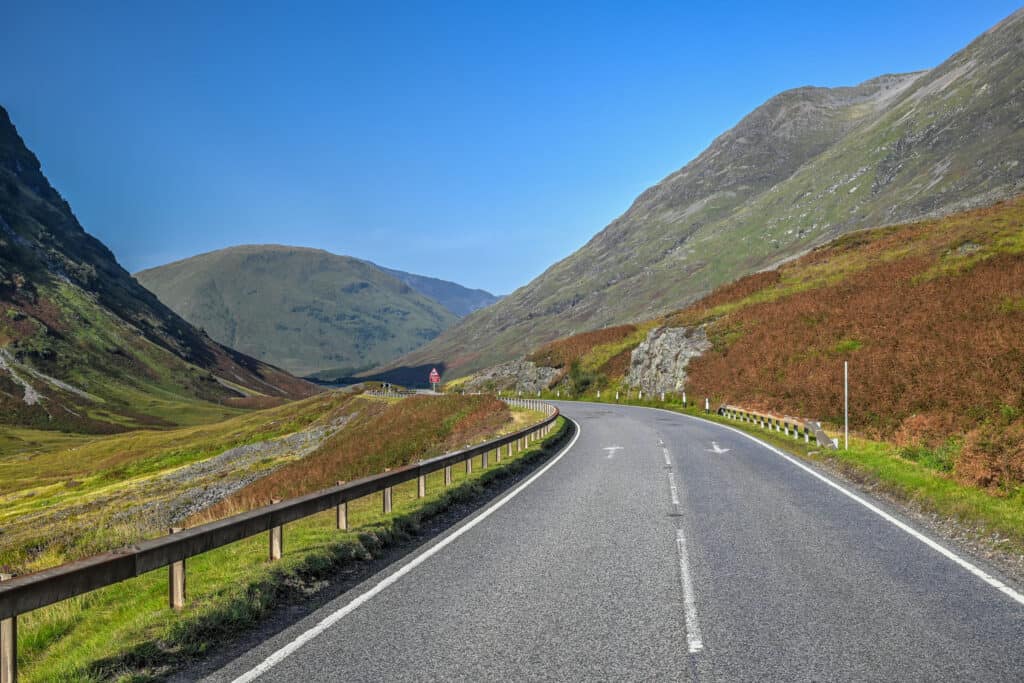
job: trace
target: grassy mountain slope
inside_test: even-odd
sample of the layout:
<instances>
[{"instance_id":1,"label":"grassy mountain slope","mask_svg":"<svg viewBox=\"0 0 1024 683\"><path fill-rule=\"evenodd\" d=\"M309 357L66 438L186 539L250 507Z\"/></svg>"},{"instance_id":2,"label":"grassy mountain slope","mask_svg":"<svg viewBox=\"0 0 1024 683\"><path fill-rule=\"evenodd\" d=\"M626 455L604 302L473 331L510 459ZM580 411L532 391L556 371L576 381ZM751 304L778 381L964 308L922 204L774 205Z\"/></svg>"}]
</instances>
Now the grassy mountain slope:
<instances>
[{"instance_id":1,"label":"grassy mountain slope","mask_svg":"<svg viewBox=\"0 0 1024 683\"><path fill-rule=\"evenodd\" d=\"M138 273L136 278L175 311L220 342L301 375L341 376L391 360L424 344L455 322L456 316L439 303L420 294L414 288L365 261L312 249L271 245L249 245L215 251Z\"/></svg>"},{"instance_id":2,"label":"grassy mountain slope","mask_svg":"<svg viewBox=\"0 0 1024 683\"><path fill-rule=\"evenodd\" d=\"M464 317L475 311L487 307L502 298L481 289L470 289L453 282L391 269L378 266L382 270L405 283L421 294L438 302L459 317Z\"/></svg>"},{"instance_id":3,"label":"grassy mountain slope","mask_svg":"<svg viewBox=\"0 0 1024 683\"><path fill-rule=\"evenodd\" d=\"M226 405L259 402L259 397L286 398L310 395L316 388L281 371L217 344L169 310L122 269L108 249L82 229L67 203L48 183L35 156L27 149L4 109L0 108L0 424L78 431L107 432L147 425L167 425L214 419L232 412Z\"/></svg>"},{"instance_id":4,"label":"grassy mountain slope","mask_svg":"<svg viewBox=\"0 0 1024 683\"><path fill-rule=\"evenodd\" d=\"M689 363L687 389L691 396L842 423L842 361L851 365L851 427L867 436L894 440L910 454L923 454L952 469L962 481L987 487L1014 486L1024 481L1024 225L1024 196L994 206L911 224L851 233L778 268L739 279L683 310L643 324L578 335L542 346L530 359L566 370L560 389L571 392L577 383L591 396L598 388L626 390L630 355L650 328L704 326L713 348Z\"/></svg>"},{"instance_id":5,"label":"grassy mountain slope","mask_svg":"<svg viewBox=\"0 0 1024 683\"><path fill-rule=\"evenodd\" d=\"M438 339L395 364L408 366L444 361L450 369L468 371L510 358L542 342L569 333L642 319L675 309L740 276L763 269L852 230L939 215L1013 196L1024 186L1024 119L1024 51L1024 10L1013 15L941 65L927 72L881 77L852 88L799 88L772 98L723 135L691 163L640 195L628 211L576 252L495 305L470 316Z\"/></svg>"}]
</instances>

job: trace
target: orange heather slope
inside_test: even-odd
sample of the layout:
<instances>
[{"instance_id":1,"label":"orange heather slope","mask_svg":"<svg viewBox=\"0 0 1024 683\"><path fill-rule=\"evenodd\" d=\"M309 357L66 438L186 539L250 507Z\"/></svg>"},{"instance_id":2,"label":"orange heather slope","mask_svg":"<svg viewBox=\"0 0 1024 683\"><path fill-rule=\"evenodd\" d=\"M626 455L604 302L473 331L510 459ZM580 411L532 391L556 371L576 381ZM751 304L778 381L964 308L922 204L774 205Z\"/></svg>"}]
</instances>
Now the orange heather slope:
<instances>
[{"instance_id":1,"label":"orange heather slope","mask_svg":"<svg viewBox=\"0 0 1024 683\"><path fill-rule=\"evenodd\" d=\"M954 472L963 481L983 486L1024 481L1024 196L990 207L905 225L851 233L775 270L745 277L712 293L694 305L644 326L704 327L712 347L688 365L687 389L694 395L709 395L721 401L837 422L842 420L842 361L851 362L851 426L866 435L894 440L901 445L938 446L952 440L959 451ZM562 358L564 354L536 353L530 358L543 364L546 355L559 356L551 365L568 368L574 359L586 367L589 344L574 344L571 338L555 345L561 350L584 349L578 358ZM628 364L618 364L618 369L593 386L628 384Z\"/></svg>"}]
</instances>

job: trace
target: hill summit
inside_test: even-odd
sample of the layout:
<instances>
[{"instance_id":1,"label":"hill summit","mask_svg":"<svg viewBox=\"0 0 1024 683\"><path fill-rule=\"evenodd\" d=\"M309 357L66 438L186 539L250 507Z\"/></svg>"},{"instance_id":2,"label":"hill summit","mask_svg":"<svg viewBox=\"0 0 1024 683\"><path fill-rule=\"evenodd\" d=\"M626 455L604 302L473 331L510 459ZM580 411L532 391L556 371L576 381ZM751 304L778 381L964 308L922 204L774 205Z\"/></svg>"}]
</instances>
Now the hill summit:
<instances>
[{"instance_id":1,"label":"hill summit","mask_svg":"<svg viewBox=\"0 0 1024 683\"><path fill-rule=\"evenodd\" d=\"M459 375L515 357L533 346L564 335L647 318L674 310L741 276L768 268L852 230L938 216L1008 198L1024 189L1024 127L1021 85L1024 81L1024 10L1018 11L940 65L928 71L882 76L850 88L803 87L778 94L750 113L691 162L639 196L629 209L577 251L492 307L475 313L428 345L394 364L401 367L444 362Z\"/></svg>"},{"instance_id":2,"label":"hill summit","mask_svg":"<svg viewBox=\"0 0 1024 683\"><path fill-rule=\"evenodd\" d=\"M218 344L174 313L131 277L102 243L84 231L69 206L43 175L39 161L24 143L4 109L0 107L0 423L97 432L117 431L125 428L179 423L195 404L242 402L260 397L286 398L310 395L316 388L282 371Z\"/></svg>"},{"instance_id":3,"label":"hill summit","mask_svg":"<svg viewBox=\"0 0 1024 683\"><path fill-rule=\"evenodd\" d=\"M425 344L457 321L458 315L420 291L423 287L438 294L463 311L494 297L485 292L469 290L454 283L383 269L369 262L316 249L275 245L247 245L213 251L135 274L139 281L181 316L207 331L214 339L297 374L331 378L342 377L398 357Z\"/></svg>"}]
</instances>

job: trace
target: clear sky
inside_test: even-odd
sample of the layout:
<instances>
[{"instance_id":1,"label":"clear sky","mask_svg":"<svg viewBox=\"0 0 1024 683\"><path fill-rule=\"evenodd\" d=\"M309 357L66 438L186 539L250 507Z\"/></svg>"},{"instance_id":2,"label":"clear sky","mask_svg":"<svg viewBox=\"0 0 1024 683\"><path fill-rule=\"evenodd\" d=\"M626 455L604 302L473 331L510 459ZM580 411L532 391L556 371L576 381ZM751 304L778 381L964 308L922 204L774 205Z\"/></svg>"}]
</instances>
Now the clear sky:
<instances>
[{"instance_id":1,"label":"clear sky","mask_svg":"<svg viewBox=\"0 0 1024 683\"><path fill-rule=\"evenodd\" d=\"M506 294L568 255L625 210L642 190L679 168L752 109L781 90L804 85L851 85L881 74L934 67L1015 9L1015 3L991 0L888 2L664 3L631 2L301 3L13 2L2 10L0 98L53 184L67 198L85 228L105 242L131 272L236 243L281 243L315 247Z\"/></svg>"}]
</instances>

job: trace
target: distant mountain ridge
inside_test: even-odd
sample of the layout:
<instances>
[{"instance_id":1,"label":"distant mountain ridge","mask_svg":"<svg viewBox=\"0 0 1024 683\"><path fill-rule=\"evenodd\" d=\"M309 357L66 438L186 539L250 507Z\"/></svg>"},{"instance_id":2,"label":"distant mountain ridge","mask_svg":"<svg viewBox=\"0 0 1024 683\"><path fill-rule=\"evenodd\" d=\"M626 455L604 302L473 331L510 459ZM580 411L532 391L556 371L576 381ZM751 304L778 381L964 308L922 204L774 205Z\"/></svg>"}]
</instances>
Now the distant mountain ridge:
<instances>
[{"instance_id":1,"label":"distant mountain ridge","mask_svg":"<svg viewBox=\"0 0 1024 683\"><path fill-rule=\"evenodd\" d=\"M339 378L393 359L426 343L458 320L452 308L464 309L484 302L492 295L440 280L384 269L370 262L317 249L276 245L244 245L210 252L137 273L136 278L175 311L210 334L215 339L298 374L327 379ZM424 294L423 290L437 292L448 304Z\"/></svg>"},{"instance_id":2,"label":"distant mountain ridge","mask_svg":"<svg viewBox=\"0 0 1024 683\"><path fill-rule=\"evenodd\" d=\"M682 307L719 286L795 256L851 230L941 215L1007 198L1024 189L1024 9L1001 22L938 67L923 72L882 76L850 88L797 88L771 98L722 135L694 160L639 196L630 208L580 249L490 308L475 312L433 342L381 370L444 362L456 376L510 359L543 342L572 333L648 318Z\"/></svg>"},{"instance_id":3,"label":"distant mountain ridge","mask_svg":"<svg viewBox=\"0 0 1024 683\"><path fill-rule=\"evenodd\" d=\"M265 396L281 398L308 396L317 388L280 370L218 344L183 320L135 281L102 243L84 231L65 201L43 175L39 161L25 145L6 112L0 106L0 423L93 432L116 431L134 426L174 424L193 402L230 402L244 397Z\"/></svg>"},{"instance_id":4,"label":"distant mountain ridge","mask_svg":"<svg viewBox=\"0 0 1024 683\"><path fill-rule=\"evenodd\" d=\"M496 303L501 297L482 289L471 289L456 283L432 277L413 274L376 265L378 268L404 282L421 294L437 301L460 318L466 316L475 311Z\"/></svg>"}]
</instances>

